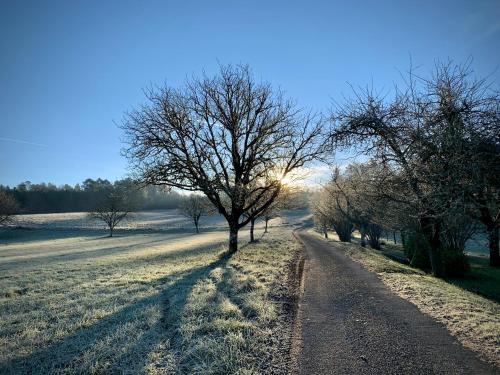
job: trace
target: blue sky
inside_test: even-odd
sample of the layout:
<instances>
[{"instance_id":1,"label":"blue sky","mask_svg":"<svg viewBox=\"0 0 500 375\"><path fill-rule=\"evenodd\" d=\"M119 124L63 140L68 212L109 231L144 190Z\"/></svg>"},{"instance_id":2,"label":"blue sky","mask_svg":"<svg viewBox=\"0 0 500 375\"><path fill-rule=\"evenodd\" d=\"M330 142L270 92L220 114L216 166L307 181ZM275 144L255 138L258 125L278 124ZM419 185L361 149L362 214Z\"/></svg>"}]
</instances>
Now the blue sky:
<instances>
[{"instance_id":1,"label":"blue sky","mask_svg":"<svg viewBox=\"0 0 500 375\"><path fill-rule=\"evenodd\" d=\"M500 1L302 1L71 1L19 1L3 0L0 5L0 184L16 185L22 181L64 183L74 184L88 177L115 179L126 176L126 161L120 156L121 132L116 126L125 111L145 101L142 89L152 83L181 84L185 77L205 70L210 73L216 70L218 63L249 63L257 77L280 87L301 105L320 111L327 109L333 99L339 100L350 92L349 83L363 86L373 83L374 87L389 90L412 60L424 73L431 69L435 60L450 58L461 62L473 56L473 67L478 77L487 75L498 84L500 79Z\"/></svg>"}]
</instances>

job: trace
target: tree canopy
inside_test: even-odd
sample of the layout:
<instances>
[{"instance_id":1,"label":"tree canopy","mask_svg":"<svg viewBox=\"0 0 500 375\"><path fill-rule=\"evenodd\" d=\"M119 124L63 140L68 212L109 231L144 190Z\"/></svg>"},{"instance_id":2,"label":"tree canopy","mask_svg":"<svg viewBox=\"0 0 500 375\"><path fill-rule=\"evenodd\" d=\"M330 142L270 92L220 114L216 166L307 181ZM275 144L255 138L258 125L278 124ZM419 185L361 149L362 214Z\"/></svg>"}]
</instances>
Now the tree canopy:
<instances>
[{"instance_id":1,"label":"tree canopy","mask_svg":"<svg viewBox=\"0 0 500 375\"><path fill-rule=\"evenodd\" d=\"M230 229L230 249L236 252L238 230L265 211L279 194L286 176L319 156L323 147L319 141L321 133L321 122L313 116L300 110L279 91L273 90L268 83L256 82L247 66L221 66L219 73L212 77L204 76L187 80L182 88L160 87L147 92L148 103L126 115L122 127L126 135L127 147L124 151L136 173L136 178L145 183L170 186L190 191L201 191L226 219Z\"/></svg>"}]
</instances>

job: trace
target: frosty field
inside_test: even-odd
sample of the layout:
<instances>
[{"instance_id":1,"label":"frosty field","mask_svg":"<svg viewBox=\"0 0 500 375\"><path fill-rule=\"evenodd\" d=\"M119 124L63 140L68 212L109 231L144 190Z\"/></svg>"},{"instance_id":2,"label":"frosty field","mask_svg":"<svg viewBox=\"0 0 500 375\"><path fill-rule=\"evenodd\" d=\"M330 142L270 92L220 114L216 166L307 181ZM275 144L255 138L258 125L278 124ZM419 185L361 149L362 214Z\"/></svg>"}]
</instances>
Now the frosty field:
<instances>
[{"instance_id":1,"label":"frosty field","mask_svg":"<svg viewBox=\"0 0 500 375\"><path fill-rule=\"evenodd\" d=\"M291 230L307 216L307 212L293 212L273 221L269 234L262 237L262 226L257 229L258 244L248 244L247 229L240 232L240 251L229 259L224 252L228 234L221 217L204 218L201 235L193 235L190 223L173 211L155 211L136 214L135 220L122 225L113 238L104 237L108 234L95 223L89 223L82 214L26 215L17 222L31 229L11 229L0 232L0 373L206 373L234 372L257 373L264 368L272 374L287 370L290 335L286 306L293 297L288 285L289 267L298 248L291 235Z\"/></svg>"}]
</instances>

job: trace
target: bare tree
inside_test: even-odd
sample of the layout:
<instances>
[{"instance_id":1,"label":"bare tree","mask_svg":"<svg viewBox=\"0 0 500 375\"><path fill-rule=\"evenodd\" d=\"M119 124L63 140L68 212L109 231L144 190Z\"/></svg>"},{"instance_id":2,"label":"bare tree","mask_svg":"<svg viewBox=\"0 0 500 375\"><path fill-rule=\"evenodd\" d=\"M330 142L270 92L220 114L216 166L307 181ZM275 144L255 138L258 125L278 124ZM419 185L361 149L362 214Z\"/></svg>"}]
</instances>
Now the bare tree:
<instances>
[{"instance_id":1,"label":"bare tree","mask_svg":"<svg viewBox=\"0 0 500 375\"><path fill-rule=\"evenodd\" d=\"M112 238L115 227L129 215L133 211L132 206L123 192L117 191L109 192L104 199L99 202L95 209L88 213L89 218L103 221L107 226L110 232L109 236Z\"/></svg>"},{"instance_id":2,"label":"bare tree","mask_svg":"<svg viewBox=\"0 0 500 375\"><path fill-rule=\"evenodd\" d=\"M354 101L337 107L332 116L333 123L332 140L336 146L359 147L363 152L371 154L379 163L390 166L406 184L406 198L397 193L396 199L400 199L418 215L419 229L429 243L429 254L434 275L443 275L440 253L443 226L443 215L460 200L464 206L473 196L476 202L481 201L481 196L488 188L483 174L477 177L470 171L471 161L477 153L476 143L470 140L488 138L489 142L498 145L499 113L498 94L491 92L485 82L470 80L470 71L467 65L458 66L449 63L437 65L433 75L428 79L416 77L411 71L404 90L396 89L394 97L390 100L371 91L357 92ZM490 203L495 194L488 194L490 200L489 205L494 207L499 205ZM479 212L487 206L479 203ZM494 218L491 210L485 217ZM493 232L496 225L491 225Z\"/></svg>"},{"instance_id":3,"label":"bare tree","mask_svg":"<svg viewBox=\"0 0 500 375\"><path fill-rule=\"evenodd\" d=\"M500 102L499 99L496 110L497 116L496 126L491 129L486 129L477 133L477 137L473 141L472 152L468 153L469 159L469 163L462 165L465 169L464 175L469 177L462 180L464 183L463 189L467 192L467 197L471 204L470 215L476 220L480 221L484 226L488 235L490 255L490 265L494 267L500 267L500 248L499 244L500 216L500 119L498 106Z\"/></svg>"},{"instance_id":4,"label":"bare tree","mask_svg":"<svg viewBox=\"0 0 500 375\"><path fill-rule=\"evenodd\" d=\"M479 223L475 220L471 220L471 218L465 211L464 207L457 208L451 208L443 218L444 223L441 240L445 248L450 249L463 254L465 250L467 241L475 234L479 232Z\"/></svg>"},{"instance_id":5,"label":"bare tree","mask_svg":"<svg viewBox=\"0 0 500 375\"><path fill-rule=\"evenodd\" d=\"M312 116L301 112L279 92L273 91L269 84L255 82L247 66L222 66L218 75L211 77L204 76L188 80L183 88L175 89L168 87L150 90L147 95L150 103L127 114L122 126L126 135L128 146L124 153L130 161L138 177L143 183L161 185L204 193L220 214L224 216L229 226L229 250L234 253L238 247L238 231L264 212L273 202L282 189L282 180L291 173L320 155L322 148L317 141L321 135L321 124Z\"/></svg>"},{"instance_id":6,"label":"bare tree","mask_svg":"<svg viewBox=\"0 0 500 375\"><path fill-rule=\"evenodd\" d=\"M256 205L248 210L243 214L243 218L248 219L250 219L249 224L250 224L249 231L249 242L252 243L256 242L254 233L255 229L255 223L259 217L259 215L255 213L255 210L259 209L259 205L257 203ZM262 199L266 199L268 198L264 195Z\"/></svg>"},{"instance_id":7,"label":"bare tree","mask_svg":"<svg viewBox=\"0 0 500 375\"><path fill-rule=\"evenodd\" d=\"M0 226L6 225L12 222L14 215L19 211L19 207L15 199L4 191L0 189Z\"/></svg>"},{"instance_id":8,"label":"bare tree","mask_svg":"<svg viewBox=\"0 0 500 375\"><path fill-rule=\"evenodd\" d=\"M186 217L192 220L194 224L196 229L196 233L199 233L199 222L201 217L204 216L209 215L215 212L212 204L205 197L198 194L191 194L182 200L180 207L180 212Z\"/></svg>"},{"instance_id":9,"label":"bare tree","mask_svg":"<svg viewBox=\"0 0 500 375\"><path fill-rule=\"evenodd\" d=\"M422 136L426 132L421 132L419 104L410 100L413 96L409 93L399 91L392 103L387 103L371 91L361 93L357 93L355 101L338 108L333 117L335 125L332 137L337 146L341 145L363 147L363 152L372 154L379 163L389 165L395 169L399 169L406 182L411 189L411 194L407 198L407 204L414 204L419 212L421 229L430 243L430 256L434 274L440 274L439 260L440 234L441 223L437 216L433 198L434 189L428 189L432 184L431 178L425 169L425 158L422 154L424 140Z\"/></svg>"},{"instance_id":10,"label":"bare tree","mask_svg":"<svg viewBox=\"0 0 500 375\"><path fill-rule=\"evenodd\" d=\"M331 203L332 201L330 197L324 189L320 189L320 190L313 192L312 197L310 203L310 207L313 214L313 218L315 227L317 231L323 234L324 238L328 239L328 232L331 227L332 205Z\"/></svg>"},{"instance_id":11,"label":"bare tree","mask_svg":"<svg viewBox=\"0 0 500 375\"><path fill-rule=\"evenodd\" d=\"M265 227L264 228L264 233L268 233L268 225L270 220L280 217L282 208L282 203L279 198L261 214L261 218L263 219Z\"/></svg>"},{"instance_id":12,"label":"bare tree","mask_svg":"<svg viewBox=\"0 0 500 375\"><path fill-rule=\"evenodd\" d=\"M309 199L305 198L311 193L305 191L299 187L292 184L284 187L280 194L270 207L264 211L261 217L265 224L265 228L264 233L268 233L268 225L269 221L273 219L281 216L283 210L296 210L302 208L307 208L309 205Z\"/></svg>"},{"instance_id":13,"label":"bare tree","mask_svg":"<svg viewBox=\"0 0 500 375\"><path fill-rule=\"evenodd\" d=\"M328 230L333 229L337 234L341 242L351 242L352 233L354 229L354 224L351 219L351 215L346 213L351 209L346 200L345 197L334 184L330 182L321 188L321 190L314 195L312 202L312 207L314 218L316 224L324 234L325 238L328 238Z\"/></svg>"},{"instance_id":14,"label":"bare tree","mask_svg":"<svg viewBox=\"0 0 500 375\"><path fill-rule=\"evenodd\" d=\"M258 219L262 219L265 223L265 229L264 233L268 233L268 222L272 219L279 216L281 209L287 200L290 194L291 189L290 186L283 184L279 193L277 197L273 201L265 210L255 214L254 209L258 209L260 206L258 203L255 207L248 210L244 215L244 217L253 217L250 221L250 241L251 243L255 242L254 229L255 231L255 223ZM261 200L265 201L269 198L268 193L262 196Z\"/></svg>"}]
</instances>

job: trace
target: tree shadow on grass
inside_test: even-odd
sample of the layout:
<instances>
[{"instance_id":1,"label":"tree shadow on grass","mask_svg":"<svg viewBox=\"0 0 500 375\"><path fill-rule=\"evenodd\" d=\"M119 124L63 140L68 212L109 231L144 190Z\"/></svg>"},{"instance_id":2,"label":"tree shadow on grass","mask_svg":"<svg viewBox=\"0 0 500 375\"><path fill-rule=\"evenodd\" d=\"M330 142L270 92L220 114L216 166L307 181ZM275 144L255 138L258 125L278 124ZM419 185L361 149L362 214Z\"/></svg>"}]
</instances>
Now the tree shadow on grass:
<instances>
[{"instance_id":1,"label":"tree shadow on grass","mask_svg":"<svg viewBox=\"0 0 500 375\"><path fill-rule=\"evenodd\" d=\"M196 293L195 287L200 282L215 282L216 286L214 299L209 297L206 305L199 301L199 295L195 296L194 308L197 322L204 321L218 315L216 312L221 295L236 299L241 286L235 278L229 277L234 275L235 271L228 263L232 255L224 252L219 259L208 266L197 270L189 278L185 278L175 285L181 285L185 282L189 283L186 293L163 295L165 299L161 301L162 305L162 317L156 325L135 340L131 346L116 359L117 367L123 369L138 365L137 369L143 369L147 361L147 356L151 351L144 352L144 348L152 348L160 343L154 336L154 330L160 330L166 333L163 338L168 340L168 345L171 350L170 355L176 358L166 358L166 351L161 351L159 360L152 364L161 373L175 371L175 373L191 373L192 368L184 363L187 357L183 352L189 352L192 356L195 343L188 340L188 349L186 345L186 340L179 328L184 323L183 319L188 309L187 300L192 292ZM222 269L222 277L219 281L211 275L212 271L218 268ZM134 363L130 360L138 355L141 351L145 353L139 363ZM203 342L211 334L205 326L202 330ZM203 359L197 358L194 361L206 363L207 357ZM243 250L249 244L243 244L239 251ZM231 373L224 371L220 371L217 373ZM246 320L245 316L238 320ZM227 363L228 367L232 365Z\"/></svg>"},{"instance_id":2,"label":"tree shadow on grass","mask_svg":"<svg viewBox=\"0 0 500 375\"><path fill-rule=\"evenodd\" d=\"M247 268L236 261L205 279L207 283L216 286L212 289L199 286L195 289L197 306L187 305L188 309L183 311L183 325L187 327L186 332L176 336L175 343L180 352L177 364L180 373L217 373L224 374L245 372L252 373L256 372L265 373L273 367L275 373L282 373L275 369L286 369L290 359L288 350L283 350L278 353L279 348L287 348L286 335L276 335L280 322L278 315L282 315L292 302L283 291L276 290L277 285L273 286L273 294L259 279L261 268ZM270 345L270 339L275 343Z\"/></svg>"},{"instance_id":3,"label":"tree shadow on grass","mask_svg":"<svg viewBox=\"0 0 500 375\"><path fill-rule=\"evenodd\" d=\"M136 263L142 259L149 259L153 257L163 258L167 259L181 256L188 251L201 253L205 251L207 247L212 247L226 242L221 240L216 240L212 242L207 242L206 246L201 247L196 244L186 246L180 243L181 250L172 250L162 254L154 254L135 257L132 252L136 250L140 250L149 246L154 245L166 244L171 238L167 237L144 242L140 242L128 245L123 245L111 246L94 249L75 251L65 251L60 253L50 254L35 254L25 258L21 252L18 259L13 255L14 259L3 261L0 257L0 269L9 270L20 268L31 268L41 266L46 267L52 264L59 264L63 262L86 261L95 261L100 258L112 255L126 253L131 253L133 259L128 262ZM187 240L195 237L190 236L185 236ZM185 237L177 237L176 240L182 239ZM123 264L128 263L125 260ZM118 260L120 264L123 262Z\"/></svg>"},{"instance_id":4,"label":"tree shadow on grass","mask_svg":"<svg viewBox=\"0 0 500 375\"><path fill-rule=\"evenodd\" d=\"M64 239L68 239L78 237L85 237L99 239L109 236L109 232L104 229L86 228L49 228L27 227L15 227L11 228L0 229L0 244L5 245L43 241ZM130 235L136 234L138 233L130 233Z\"/></svg>"},{"instance_id":5,"label":"tree shadow on grass","mask_svg":"<svg viewBox=\"0 0 500 375\"><path fill-rule=\"evenodd\" d=\"M86 327L81 328L70 335L26 356L20 356L0 364L0 374L45 374L66 372L71 373L88 373L92 371L118 373L128 372L133 373L140 372L147 360L147 354L162 341L169 341L175 333L180 315L194 285L200 280L207 277L213 269L225 266L231 257L229 253L223 253L214 261L205 266L194 268L188 271L168 276L154 282L158 292L148 297L140 299ZM162 312L162 318L153 321L149 313L160 304Z\"/></svg>"},{"instance_id":6,"label":"tree shadow on grass","mask_svg":"<svg viewBox=\"0 0 500 375\"><path fill-rule=\"evenodd\" d=\"M40 241L67 239L79 237L87 237L89 241L96 240L123 238L139 235L166 235L187 236L194 233L194 229L190 227L169 227L157 229L158 228L130 228L126 229L120 228L114 230L113 237L109 237L109 230L105 228L73 228L49 227L45 228L41 227L14 227L10 228L0 228L0 245L7 245ZM201 228L201 234L228 230L224 226Z\"/></svg>"},{"instance_id":7,"label":"tree shadow on grass","mask_svg":"<svg viewBox=\"0 0 500 375\"><path fill-rule=\"evenodd\" d=\"M58 263L70 261L85 260L94 260L97 258L120 253L124 253L137 248L141 248L158 243L168 241L165 239L158 239L160 240L155 240L128 245L121 245L78 251L63 251L60 253L44 254L46 253L36 254L26 257L27 256L20 251L18 256L12 255L14 259L5 261L0 258L0 268L10 270L24 266L33 267L41 265L45 267L53 263Z\"/></svg>"}]
</instances>

